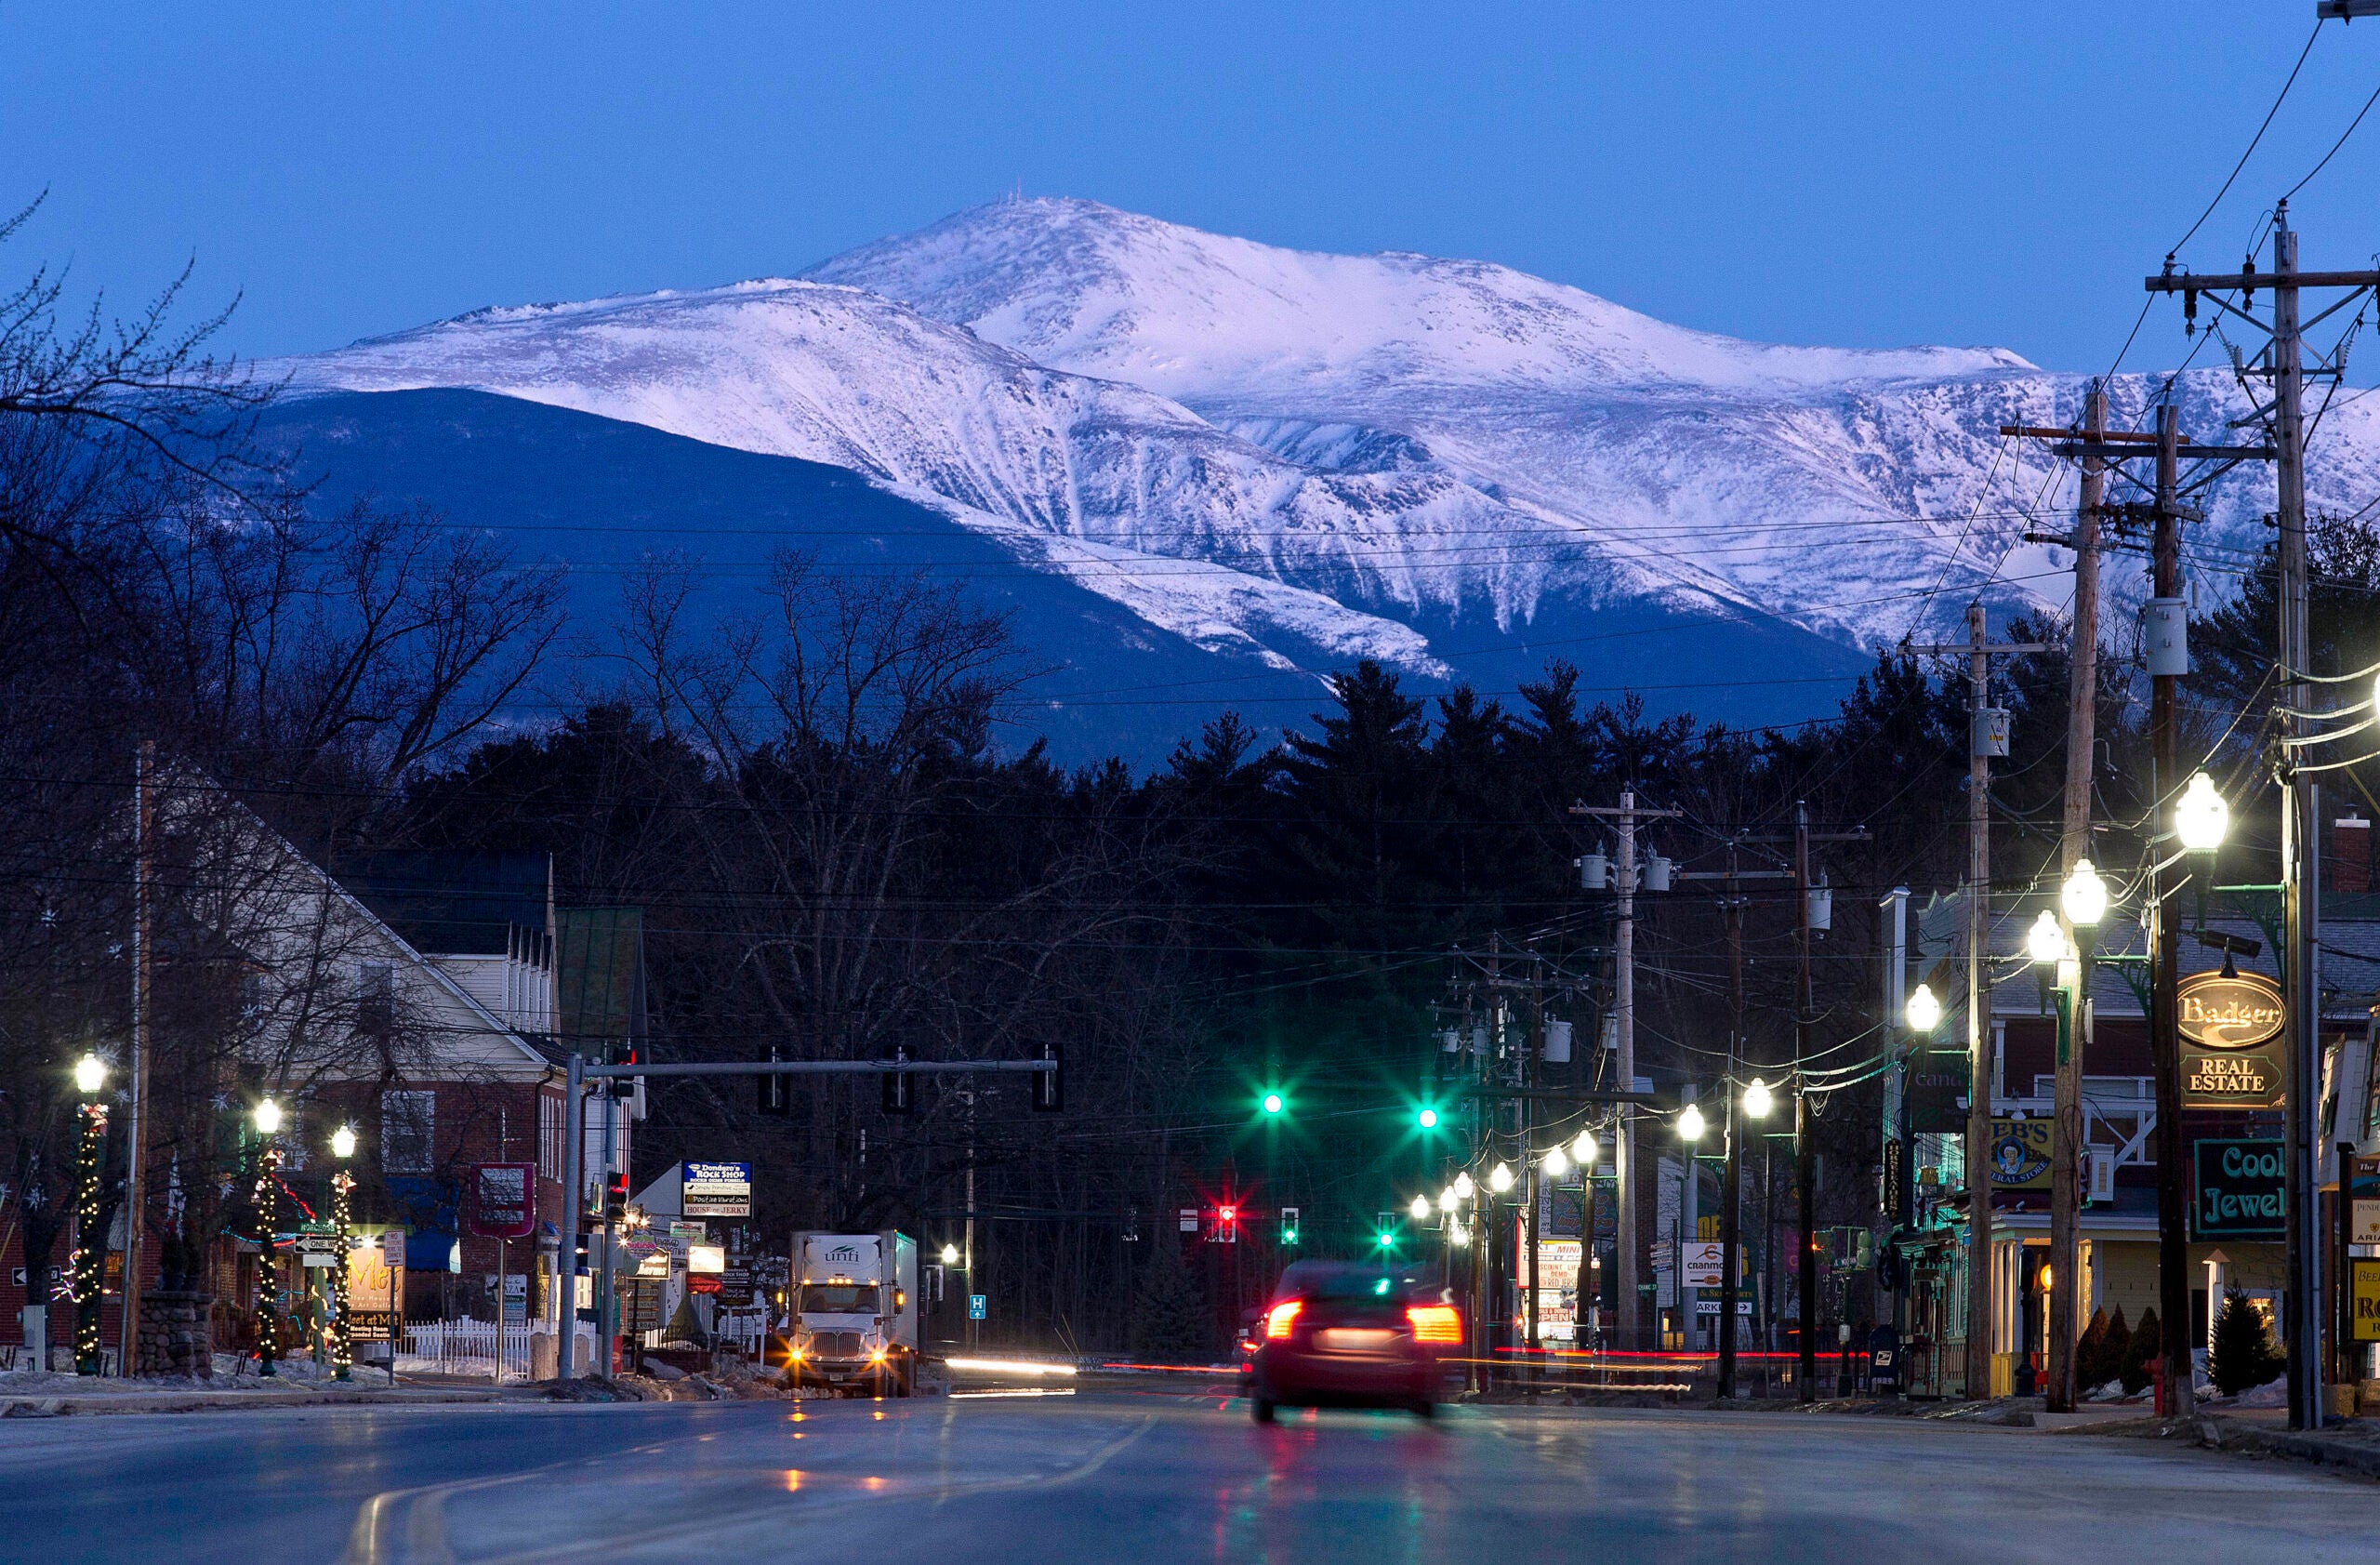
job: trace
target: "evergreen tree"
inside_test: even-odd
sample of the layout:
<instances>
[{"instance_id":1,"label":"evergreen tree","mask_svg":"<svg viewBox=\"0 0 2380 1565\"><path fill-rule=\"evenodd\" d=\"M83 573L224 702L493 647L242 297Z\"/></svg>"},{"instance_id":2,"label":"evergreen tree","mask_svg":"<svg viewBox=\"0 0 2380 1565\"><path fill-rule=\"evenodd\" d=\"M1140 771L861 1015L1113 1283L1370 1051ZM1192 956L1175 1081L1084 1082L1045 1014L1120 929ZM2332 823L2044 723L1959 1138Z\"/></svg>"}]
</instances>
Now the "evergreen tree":
<instances>
[{"instance_id":1,"label":"evergreen tree","mask_svg":"<svg viewBox=\"0 0 2380 1565\"><path fill-rule=\"evenodd\" d=\"M2092 1384L2095 1388L2111 1382L2122 1383L2125 1359L2131 1349L2133 1331L2120 1306L2108 1328L2101 1350L2092 1371Z\"/></svg>"},{"instance_id":2,"label":"evergreen tree","mask_svg":"<svg viewBox=\"0 0 2380 1565\"><path fill-rule=\"evenodd\" d=\"M2209 1366L2212 1380L2220 1395L2232 1396L2269 1382L2286 1362L2273 1345L2263 1316L2236 1287L2227 1292L2215 1321Z\"/></svg>"},{"instance_id":3,"label":"evergreen tree","mask_svg":"<svg viewBox=\"0 0 2380 1565\"><path fill-rule=\"evenodd\" d=\"M2152 1378L2151 1366L2162 1353L2162 1332L2156 1310L2151 1308L2146 1311L2138 1327L2132 1332L2119 1368L2119 1376L2126 1393L2135 1394L2146 1387Z\"/></svg>"},{"instance_id":4,"label":"evergreen tree","mask_svg":"<svg viewBox=\"0 0 2380 1565\"><path fill-rule=\"evenodd\" d=\"M1200 1361L1212 1352L1211 1316L1198 1280L1183 1262L1180 1246L1170 1234L1159 1233L1143 1269L1128 1324L1128 1337L1132 1352L1157 1360Z\"/></svg>"},{"instance_id":5,"label":"evergreen tree","mask_svg":"<svg viewBox=\"0 0 2380 1565\"><path fill-rule=\"evenodd\" d=\"M2074 1361L2078 1391L2087 1394L2109 1378L2105 1372L2106 1348L2109 1333L2109 1322L2104 1309L2096 1309L2093 1314L2076 1346Z\"/></svg>"}]
</instances>

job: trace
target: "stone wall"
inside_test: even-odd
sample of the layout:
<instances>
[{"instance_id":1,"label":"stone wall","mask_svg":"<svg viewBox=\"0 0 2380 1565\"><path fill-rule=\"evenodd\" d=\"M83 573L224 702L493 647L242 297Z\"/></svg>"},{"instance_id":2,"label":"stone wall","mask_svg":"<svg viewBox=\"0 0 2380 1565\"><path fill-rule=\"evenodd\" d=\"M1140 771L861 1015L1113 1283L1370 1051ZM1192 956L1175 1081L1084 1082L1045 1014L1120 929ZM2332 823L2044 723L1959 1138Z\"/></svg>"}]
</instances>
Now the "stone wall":
<instances>
[{"instance_id":1,"label":"stone wall","mask_svg":"<svg viewBox=\"0 0 2380 1565\"><path fill-rule=\"evenodd\" d=\"M135 1373L141 1375L185 1375L210 1380L213 1371L212 1295L197 1293L154 1290L141 1295Z\"/></svg>"}]
</instances>

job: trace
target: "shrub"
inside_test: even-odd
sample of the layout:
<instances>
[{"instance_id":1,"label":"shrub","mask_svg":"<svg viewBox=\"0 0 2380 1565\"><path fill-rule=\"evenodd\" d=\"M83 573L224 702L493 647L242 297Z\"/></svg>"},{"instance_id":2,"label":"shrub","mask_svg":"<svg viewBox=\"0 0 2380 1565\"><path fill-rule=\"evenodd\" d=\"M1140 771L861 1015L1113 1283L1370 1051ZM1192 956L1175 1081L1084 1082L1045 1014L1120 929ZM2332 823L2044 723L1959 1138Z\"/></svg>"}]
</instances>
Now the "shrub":
<instances>
[{"instance_id":1,"label":"shrub","mask_svg":"<svg viewBox=\"0 0 2380 1565\"><path fill-rule=\"evenodd\" d=\"M2147 1386L2152 1378L2151 1367L2162 1352L2162 1332L2156 1310L2151 1308L2145 1312L2139 1326L2131 1333L2119 1370L2119 1377L2127 1394L2136 1393Z\"/></svg>"},{"instance_id":2,"label":"shrub","mask_svg":"<svg viewBox=\"0 0 2380 1565\"><path fill-rule=\"evenodd\" d=\"M2237 1287L2228 1290L2215 1321L2210 1357L2210 1374L2217 1392L2228 1397L2268 1383L2286 1362L2273 1344L2263 1316Z\"/></svg>"}]
</instances>

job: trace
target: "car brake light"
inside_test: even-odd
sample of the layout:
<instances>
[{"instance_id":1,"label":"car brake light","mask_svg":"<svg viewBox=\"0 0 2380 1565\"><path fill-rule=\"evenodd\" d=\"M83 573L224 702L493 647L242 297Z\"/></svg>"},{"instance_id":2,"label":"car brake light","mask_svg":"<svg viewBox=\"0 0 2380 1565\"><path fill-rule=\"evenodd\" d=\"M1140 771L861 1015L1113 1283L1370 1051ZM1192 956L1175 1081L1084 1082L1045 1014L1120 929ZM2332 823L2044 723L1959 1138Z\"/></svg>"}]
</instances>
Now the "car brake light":
<instances>
[{"instance_id":1,"label":"car brake light","mask_svg":"<svg viewBox=\"0 0 2380 1565\"><path fill-rule=\"evenodd\" d=\"M1410 1306L1407 1311L1416 1342L1458 1344L1462 1340L1460 1318L1456 1310L1447 1305Z\"/></svg>"},{"instance_id":2,"label":"car brake light","mask_svg":"<svg viewBox=\"0 0 2380 1565\"><path fill-rule=\"evenodd\" d=\"M1265 1317L1264 1334L1267 1339L1274 1340L1285 1339L1289 1335L1293 1320L1302 1308L1302 1302L1293 1300L1273 1306Z\"/></svg>"}]
</instances>

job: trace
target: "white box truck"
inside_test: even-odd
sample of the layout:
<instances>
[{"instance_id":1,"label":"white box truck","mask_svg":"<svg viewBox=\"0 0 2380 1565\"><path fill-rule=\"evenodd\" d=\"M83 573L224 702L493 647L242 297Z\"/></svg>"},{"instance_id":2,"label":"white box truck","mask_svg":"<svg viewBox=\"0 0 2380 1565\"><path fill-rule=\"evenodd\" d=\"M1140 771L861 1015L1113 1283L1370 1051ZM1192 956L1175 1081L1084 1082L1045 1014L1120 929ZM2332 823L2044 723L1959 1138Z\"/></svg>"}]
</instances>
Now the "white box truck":
<instances>
[{"instance_id":1,"label":"white box truck","mask_svg":"<svg viewBox=\"0 0 2380 1565\"><path fill-rule=\"evenodd\" d=\"M870 1233L795 1232L792 1240L787 1306L789 1337L784 1350L788 1384L879 1396L909 1396L915 1385L919 1339L916 1240L895 1229Z\"/></svg>"}]
</instances>

